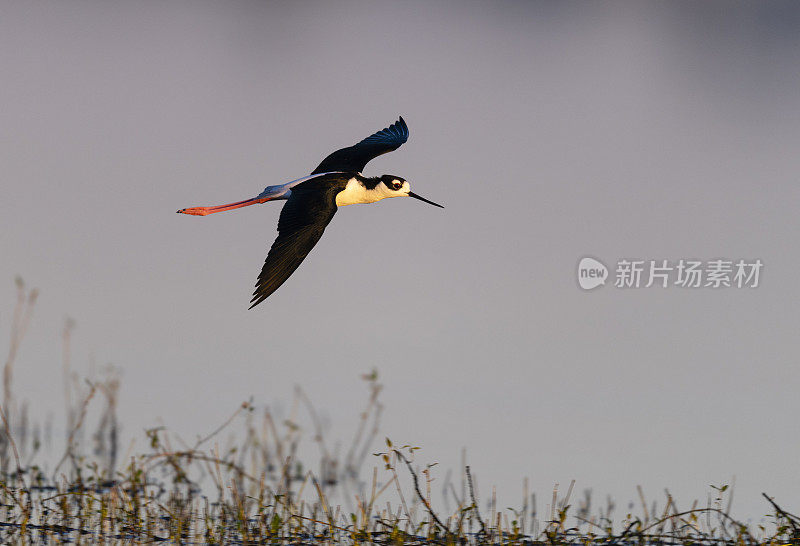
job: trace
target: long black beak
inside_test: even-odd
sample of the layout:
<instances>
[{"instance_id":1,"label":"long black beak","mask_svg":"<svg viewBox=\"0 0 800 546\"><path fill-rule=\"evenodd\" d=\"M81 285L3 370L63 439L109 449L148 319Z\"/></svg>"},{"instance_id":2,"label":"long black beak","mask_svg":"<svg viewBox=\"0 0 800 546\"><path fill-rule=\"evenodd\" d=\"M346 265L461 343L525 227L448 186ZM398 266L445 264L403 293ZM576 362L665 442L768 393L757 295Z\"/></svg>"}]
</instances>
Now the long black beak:
<instances>
[{"instance_id":1,"label":"long black beak","mask_svg":"<svg viewBox=\"0 0 800 546\"><path fill-rule=\"evenodd\" d=\"M407 196L420 200L424 202L440 208L444 208L443 206L426 199L412 192L409 192Z\"/></svg>"}]
</instances>

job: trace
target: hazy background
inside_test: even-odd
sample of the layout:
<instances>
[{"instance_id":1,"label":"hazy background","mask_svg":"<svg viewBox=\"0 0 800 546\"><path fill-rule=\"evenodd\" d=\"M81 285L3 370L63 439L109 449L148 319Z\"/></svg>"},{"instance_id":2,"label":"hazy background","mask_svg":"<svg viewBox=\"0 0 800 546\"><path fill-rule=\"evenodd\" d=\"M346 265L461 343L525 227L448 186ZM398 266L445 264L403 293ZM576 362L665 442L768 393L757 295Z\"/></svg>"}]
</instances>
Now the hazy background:
<instances>
[{"instance_id":1,"label":"hazy background","mask_svg":"<svg viewBox=\"0 0 800 546\"><path fill-rule=\"evenodd\" d=\"M798 142L800 135L800 7L793 3L330 2L17 2L0 3L0 218L0 329L9 332L17 273L42 293L15 375L16 396L30 400L37 420L51 412L63 427L60 334L65 316L75 317L74 368L112 363L124 371L120 412L126 438L141 437L141 429L161 421L186 437L208 432L252 394L257 405L289 404L294 384L302 384L330 420L332 437L349 438L367 394L358 375L377 367L385 386L384 435L421 446L425 461L440 461L439 479L466 447L484 497L495 483L503 506L518 505L524 475L544 500L555 481L610 494L624 506L638 484L662 505L666 486L682 508L736 474L735 513L756 519L768 509L758 493L767 491L789 510L800 502L797 335L800 330ZM274 235L280 205L266 205L203 218L175 215L177 208L223 203L255 196L263 187L307 175L329 151L347 146L394 121L402 113L412 136L400 150L370 163L365 174L394 173L409 179L415 192L447 206L443 211L406 198L342 209L308 259L279 291L255 310L247 310L252 287ZM618 289L607 286L586 294L575 283L575 264L586 253L602 259L760 258L765 264L759 289Z\"/></svg>"}]
</instances>

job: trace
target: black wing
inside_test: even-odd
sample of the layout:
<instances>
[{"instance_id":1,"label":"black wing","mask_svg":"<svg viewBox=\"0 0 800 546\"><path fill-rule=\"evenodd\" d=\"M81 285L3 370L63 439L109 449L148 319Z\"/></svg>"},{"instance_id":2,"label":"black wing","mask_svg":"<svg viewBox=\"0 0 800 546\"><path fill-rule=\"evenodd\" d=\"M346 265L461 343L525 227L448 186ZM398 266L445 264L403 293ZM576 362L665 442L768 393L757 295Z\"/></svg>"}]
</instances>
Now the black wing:
<instances>
[{"instance_id":1,"label":"black wing","mask_svg":"<svg viewBox=\"0 0 800 546\"><path fill-rule=\"evenodd\" d=\"M362 172L368 162L378 156L395 150L408 140L409 132L404 119L400 116L398 121L386 128L377 132L352 146L335 151L325 158L311 174L337 171L348 172Z\"/></svg>"},{"instance_id":2,"label":"black wing","mask_svg":"<svg viewBox=\"0 0 800 546\"><path fill-rule=\"evenodd\" d=\"M335 199L337 193L344 187L335 181L312 180L292 187L291 195L281 211L278 224L278 236L272 245L256 283L250 309L259 304L280 287L298 267L318 241L337 210Z\"/></svg>"}]
</instances>

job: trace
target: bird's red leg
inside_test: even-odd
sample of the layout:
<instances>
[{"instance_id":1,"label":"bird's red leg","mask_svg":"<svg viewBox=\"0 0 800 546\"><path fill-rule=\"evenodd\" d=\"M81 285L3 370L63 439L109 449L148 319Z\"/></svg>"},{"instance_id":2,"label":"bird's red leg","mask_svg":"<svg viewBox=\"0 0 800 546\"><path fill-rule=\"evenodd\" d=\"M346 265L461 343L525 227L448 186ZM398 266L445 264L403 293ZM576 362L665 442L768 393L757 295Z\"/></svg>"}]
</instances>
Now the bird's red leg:
<instances>
[{"instance_id":1,"label":"bird's red leg","mask_svg":"<svg viewBox=\"0 0 800 546\"><path fill-rule=\"evenodd\" d=\"M210 214L231 210L238 208L266 202L274 199L274 197L266 197L258 198L259 197L232 203L222 205L206 207L196 207L181 209L176 212L179 213L204 216Z\"/></svg>"}]
</instances>

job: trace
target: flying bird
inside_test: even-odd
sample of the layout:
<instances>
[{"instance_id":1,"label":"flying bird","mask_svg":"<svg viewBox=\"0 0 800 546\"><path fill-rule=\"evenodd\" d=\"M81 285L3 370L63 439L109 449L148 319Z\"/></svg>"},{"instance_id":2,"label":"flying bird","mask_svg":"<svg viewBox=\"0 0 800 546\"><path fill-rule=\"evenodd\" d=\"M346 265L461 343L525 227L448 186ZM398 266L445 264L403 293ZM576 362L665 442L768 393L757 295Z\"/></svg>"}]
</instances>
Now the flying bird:
<instances>
[{"instance_id":1,"label":"flying bird","mask_svg":"<svg viewBox=\"0 0 800 546\"><path fill-rule=\"evenodd\" d=\"M408 196L441 208L445 208L412 192L409 182L401 177L387 174L375 177L366 177L361 174L367 163L378 156L395 150L408 140L409 132L405 121L400 116L398 121L386 128L375 133L352 146L340 149L328 155L310 175L281 185L269 186L255 198L222 205L180 209L178 213L203 216L271 201L286 200L277 223L278 235L271 248L256 282L250 309L261 303L284 283L298 267L318 241L339 207L354 204L373 203L386 198Z\"/></svg>"}]
</instances>

